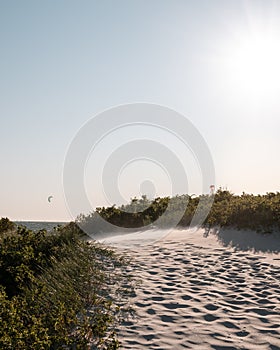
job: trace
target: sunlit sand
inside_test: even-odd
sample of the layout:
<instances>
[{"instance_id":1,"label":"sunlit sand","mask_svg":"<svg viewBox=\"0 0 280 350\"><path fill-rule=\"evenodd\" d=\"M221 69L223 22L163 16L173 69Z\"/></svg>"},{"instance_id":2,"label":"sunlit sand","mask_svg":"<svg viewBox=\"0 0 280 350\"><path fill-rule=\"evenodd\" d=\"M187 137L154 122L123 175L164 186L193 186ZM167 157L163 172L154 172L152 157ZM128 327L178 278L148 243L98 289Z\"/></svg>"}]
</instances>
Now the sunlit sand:
<instances>
[{"instance_id":1,"label":"sunlit sand","mask_svg":"<svg viewBox=\"0 0 280 350\"><path fill-rule=\"evenodd\" d=\"M115 246L121 251L132 256L133 260L128 272L143 282L136 288L136 295L130 301L137 314L119 328L119 336L123 349L200 349L261 349L274 350L280 348L280 253L280 239L275 235L261 235L248 231L225 230L211 232L207 235L203 229L194 232L190 230L160 231L153 231L109 238L105 242Z\"/></svg>"}]
</instances>

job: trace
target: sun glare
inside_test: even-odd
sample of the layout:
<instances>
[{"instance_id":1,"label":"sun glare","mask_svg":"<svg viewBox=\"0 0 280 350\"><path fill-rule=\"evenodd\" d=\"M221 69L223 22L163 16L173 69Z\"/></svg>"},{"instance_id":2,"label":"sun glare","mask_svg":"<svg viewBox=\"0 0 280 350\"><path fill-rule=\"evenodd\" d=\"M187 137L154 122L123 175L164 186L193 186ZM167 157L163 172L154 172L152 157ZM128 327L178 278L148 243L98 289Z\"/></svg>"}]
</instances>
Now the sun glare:
<instances>
[{"instance_id":1,"label":"sun glare","mask_svg":"<svg viewBox=\"0 0 280 350\"><path fill-rule=\"evenodd\" d=\"M260 32L249 35L243 36L241 40L229 50L227 60L227 71L234 88L239 90L240 92L252 97L262 97L274 95L278 91L279 93L280 83L280 36L274 35L267 33Z\"/></svg>"}]
</instances>

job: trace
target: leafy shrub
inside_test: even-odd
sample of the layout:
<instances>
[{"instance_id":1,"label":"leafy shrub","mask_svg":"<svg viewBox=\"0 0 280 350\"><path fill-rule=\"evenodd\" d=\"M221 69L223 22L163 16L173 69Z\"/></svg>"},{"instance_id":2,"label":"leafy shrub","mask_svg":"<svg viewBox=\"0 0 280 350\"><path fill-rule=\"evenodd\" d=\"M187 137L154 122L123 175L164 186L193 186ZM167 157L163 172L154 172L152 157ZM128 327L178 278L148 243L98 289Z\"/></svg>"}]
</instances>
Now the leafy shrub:
<instances>
[{"instance_id":1,"label":"leafy shrub","mask_svg":"<svg viewBox=\"0 0 280 350\"><path fill-rule=\"evenodd\" d=\"M15 229L16 225L7 218L1 218L0 221L0 234L5 232L10 231Z\"/></svg>"},{"instance_id":2,"label":"leafy shrub","mask_svg":"<svg viewBox=\"0 0 280 350\"><path fill-rule=\"evenodd\" d=\"M121 273L126 264L126 260L110 250L96 243L90 243L80 239L82 232L76 224L72 223L65 227L57 228L51 235L45 231L33 232L24 228L5 224L0 236L0 318L1 322L0 333L0 348L13 350L26 349L88 349L88 344L97 349L118 349L118 343L114 329L121 313L126 311L119 304L119 299L125 299L124 291L121 287L122 283L128 284L128 277Z\"/></svg>"},{"instance_id":3,"label":"leafy shrub","mask_svg":"<svg viewBox=\"0 0 280 350\"><path fill-rule=\"evenodd\" d=\"M199 215L198 208L198 204L201 211L205 209L209 209L209 214L204 223L205 226L210 227L214 226L233 227L245 229L250 229L262 232L269 232L280 229L280 193L268 193L264 195L255 195L243 193L242 195L235 195L227 190L219 189L214 196L210 195L202 195L195 197L187 195L178 195L172 198L167 197L154 199L150 202L144 195L141 199L133 198L130 203L117 208L116 206L98 208L93 212L88 215L81 215L76 219L80 226L84 228L86 232L90 232L96 235L112 231L112 226L105 223L115 224L114 230L121 233L123 228L138 228L152 226L157 219L164 213L164 220L160 221L163 227L173 226L173 220L182 210L182 208L186 208L184 213L178 225L180 227L186 227L191 224L194 214ZM214 201L212 205L212 198Z\"/></svg>"}]
</instances>

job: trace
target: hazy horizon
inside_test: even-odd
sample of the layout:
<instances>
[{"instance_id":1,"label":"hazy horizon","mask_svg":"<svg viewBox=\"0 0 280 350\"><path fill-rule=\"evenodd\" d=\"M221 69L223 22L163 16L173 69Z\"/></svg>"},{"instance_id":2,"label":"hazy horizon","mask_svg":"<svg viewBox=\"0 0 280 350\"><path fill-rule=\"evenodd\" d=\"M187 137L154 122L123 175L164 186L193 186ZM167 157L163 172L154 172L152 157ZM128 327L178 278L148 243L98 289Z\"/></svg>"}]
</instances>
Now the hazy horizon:
<instances>
[{"instance_id":1,"label":"hazy horizon","mask_svg":"<svg viewBox=\"0 0 280 350\"><path fill-rule=\"evenodd\" d=\"M280 120L280 2L274 1L183 1L156 0L152 2L140 0L102 1L67 1L38 3L34 0L18 1L0 3L0 29L1 57L0 61L1 117L1 132L0 216L19 221L68 221L74 219L68 211L64 198L63 170L66 154L77 132L94 116L115 106L144 102L165 106L185 116L196 128L207 144L215 167L215 186L225 188L237 194L244 192L256 194L279 191L280 164L278 160ZM99 180L107 160L119 146L137 139L155 140L174 153L188 174L188 194L206 193L202 188L199 167L191 151L177 138L166 131L152 126L135 125L115 131L101 141L93 152L88 156L84 171L84 185L93 207L114 204L102 188ZM143 193L159 196L171 195L173 182L166 169L144 159L137 162L131 162L122 168L117 179L107 179L117 184L124 202ZM183 183L179 195L186 191Z\"/></svg>"}]
</instances>

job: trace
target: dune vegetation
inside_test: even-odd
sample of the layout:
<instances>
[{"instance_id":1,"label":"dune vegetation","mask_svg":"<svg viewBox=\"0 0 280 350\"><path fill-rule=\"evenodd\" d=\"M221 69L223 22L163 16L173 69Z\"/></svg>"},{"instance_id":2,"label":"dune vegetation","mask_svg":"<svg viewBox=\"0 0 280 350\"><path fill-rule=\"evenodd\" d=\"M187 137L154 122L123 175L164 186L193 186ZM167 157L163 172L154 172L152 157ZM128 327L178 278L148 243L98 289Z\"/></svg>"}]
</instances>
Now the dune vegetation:
<instances>
[{"instance_id":1,"label":"dune vegetation","mask_svg":"<svg viewBox=\"0 0 280 350\"><path fill-rule=\"evenodd\" d=\"M118 255L113 251L93 242L89 243L82 237L83 233L76 224L72 223L64 227L58 227L50 234L43 230L36 232L30 231L23 227L18 227L6 218L2 218L0 222L0 316L1 323L0 332L0 349L10 350L33 349L117 349L119 345L116 335L115 328L126 316L131 311L126 302L127 298L134 290L129 276L123 272L128 263L127 259Z\"/></svg>"},{"instance_id":2,"label":"dune vegetation","mask_svg":"<svg viewBox=\"0 0 280 350\"><path fill-rule=\"evenodd\" d=\"M191 225L194 214L199 214L205 211L210 211L203 224L207 229L215 226L224 227L233 227L239 229L250 229L260 232L267 233L280 229L280 193L267 193L263 195L256 195L243 193L242 195L236 195L227 190L220 189L213 195L202 195L198 196L180 195L171 198L169 197L158 198L149 201L145 195L139 199L133 198L129 204L118 207L114 206L108 207L99 207L93 212L87 215L81 215L77 218L77 222L86 231L98 235L99 232L105 232L124 227L134 229L154 227L155 222L164 212L164 218L160 222L161 227L165 227L172 226L172 219L179 214L180 220L177 225L179 227L187 227ZM180 215L183 207L183 215ZM115 226L107 225L108 223Z\"/></svg>"}]
</instances>

